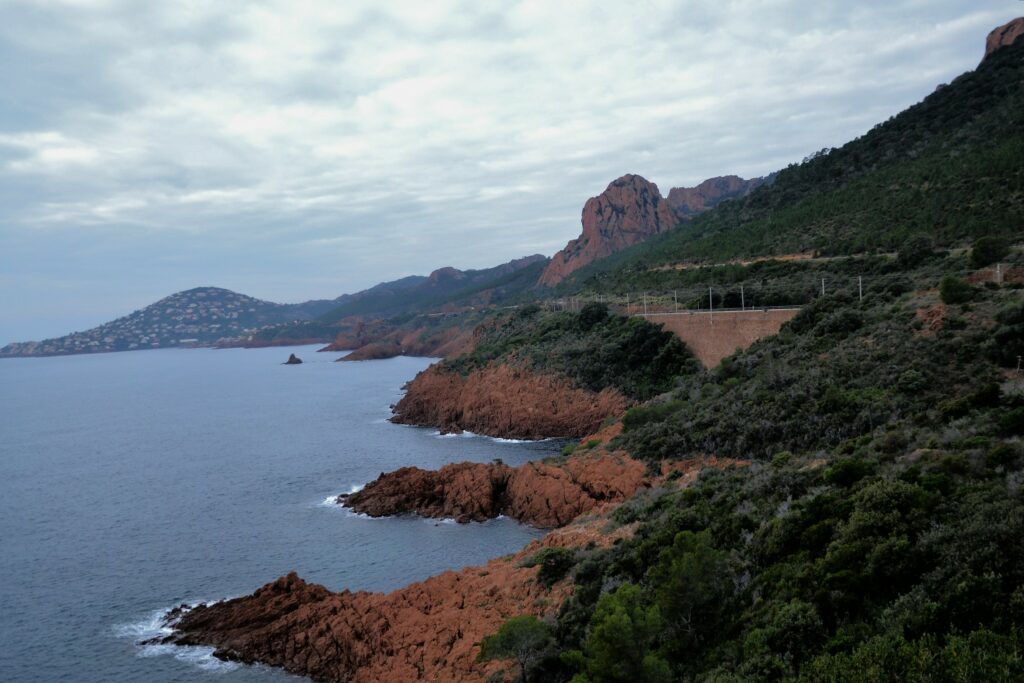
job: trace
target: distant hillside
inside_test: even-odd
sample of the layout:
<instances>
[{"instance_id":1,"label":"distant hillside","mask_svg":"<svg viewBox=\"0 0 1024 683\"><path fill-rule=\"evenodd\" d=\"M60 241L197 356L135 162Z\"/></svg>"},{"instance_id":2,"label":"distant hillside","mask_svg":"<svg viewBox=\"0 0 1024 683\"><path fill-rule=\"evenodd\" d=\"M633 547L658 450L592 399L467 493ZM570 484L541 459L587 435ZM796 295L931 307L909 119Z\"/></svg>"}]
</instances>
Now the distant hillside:
<instances>
[{"instance_id":1,"label":"distant hillside","mask_svg":"<svg viewBox=\"0 0 1024 683\"><path fill-rule=\"evenodd\" d=\"M487 305L499 302L532 287L547 261L546 256L532 255L486 269L462 271L451 267L439 268L426 277L414 276L393 282L380 284L370 289L339 299L340 304L321 316L321 321L332 322L354 315L381 317L453 306Z\"/></svg>"},{"instance_id":2,"label":"distant hillside","mask_svg":"<svg viewBox=\"0 0 1024 683\"><path fill-rule=\"evenodd\" d=\"M299 320L310 320L336 303L328 300L312 301L299 304L279 304L257 299L221 288L201 287L174 294L129 315L83 332L76 332L63 337L35 342L13 343L0 349L0 357L61 355L200 345L213 343L221 339L246 335L264 326Z\"/></svg>"}]
</instances>

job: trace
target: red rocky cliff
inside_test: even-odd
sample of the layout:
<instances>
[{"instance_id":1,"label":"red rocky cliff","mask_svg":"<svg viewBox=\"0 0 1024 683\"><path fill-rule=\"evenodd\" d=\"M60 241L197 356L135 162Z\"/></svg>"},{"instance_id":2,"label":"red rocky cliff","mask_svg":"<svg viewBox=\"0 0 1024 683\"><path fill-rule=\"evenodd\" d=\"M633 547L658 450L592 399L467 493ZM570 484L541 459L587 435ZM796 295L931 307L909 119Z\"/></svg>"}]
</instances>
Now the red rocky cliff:
<instances>
[{"instance_id":1,"label":"red rocky cliff","mask_svg":"<svg viewBox=\"0 0 1024 683\"><path fill-rule=\"evenodd\" d=\"M990 32L987 38L984 59L1000 48L1011 44L1022 35L1024 35L1024 17L1019 17L997 28Z\"/></svg>"},{"instance_id":2,"label":"red rocky cliff","mask_svg":"<svg viewBox=\"0 0 1024 683\"><path fill-rule=\"evenodd\" d=\"M587 201L582 211L582 234L554 256L539 280L540 285L554 286L572 272L592 262L674 228L678 221L661 195L656 185L637 175L628 174L612 182L603 193Z\"/></svg>"},{"instance_id":3,"label":"red rocky cliff","mask_svg":"<svg viewBox=\"0 0 1024 683\"><path fill-rule=\"evenodd\" d=\"M492 560L487 565L446 572L387 594L349 591L331 592L322 586L307 583L293 573L264 586L249 596L171 613L168 620L176 632L162 641L182 645L206 645L216 647L215 656L223 659L274 666L319 681L347 683L434 681L484 681L501 669L501 663L478 663L479 642L512 616L527 614L553 618L571 591L571 579L563 579L549 588L537 581L537 568L524 566L524 561L543 547L607 546L630 534L631 526L607 531L607 519L599 518L554 531L510 558Z\"/></svg>"},{"instance_id":4,"label":"red rocky cliff","mask_svg":"<svg viewBox=\"0 0 1024 683\"><path fill-rule=\"evenodd\" d=\"M669 192L667 199L668 205L680 219L688 219L706 211L723 201L744 196L765 182L763 178L758 178L747 180L734 175L708 179L693 188L672 188Z\"/></svg>"},{"instance_id":5,"label":"red rocky cliff","mask_svg":"<svg viewBox=\"0 0 1024 683\"><path fill-rule=\"evenodd\" d=\"M466 378L437 364L420 373L408 386L406 394L394 408L394 423L438 427L444 433L466 431L504 438L535 439L555 436L580 437L596 431L607 417L622 415L630 402L617 391L609 388L597 393L573 387L567 378L554 375L540 375L523 368L502 364L472 371Z\"/></svg>"},{"instance_id":6,"label":"red rocky cliff","mask_svg":"<svg viewBox=\"0 0 1024 683\"><path fill-rule=\"evenodd\" d=\"M562 466L533 462L514 468L495 463L490 464L465 462L447 465L436 472L408 466L383 475L357 493L340 496L339 502L349 508L374 517L411 513L427 517L455 519L460 522L483 521L503 514L534 526L546 528L559 527L603 504L620 502L648 483L643 464L623 454L594 454L569 458Z\"/></svg>"},{"instance_id":7,"label":"red rocky cliff","mask_svg":"<svg viewBox=\"0 0 1024 683\"><path fill-rule=\"evenodd\" d=\"M553 256L538 283L550 287L556 285L571 273L588 264L674 228L680 221L692 218L725 200L744 196L766 182L766 178L744 179L734 175L708 179L693 188L671 188L667 199L663 199L656 185L637 175L627 175L612 182L602 194L587 201L582 214L582 235Z\"/></svg>"}]
</instances>

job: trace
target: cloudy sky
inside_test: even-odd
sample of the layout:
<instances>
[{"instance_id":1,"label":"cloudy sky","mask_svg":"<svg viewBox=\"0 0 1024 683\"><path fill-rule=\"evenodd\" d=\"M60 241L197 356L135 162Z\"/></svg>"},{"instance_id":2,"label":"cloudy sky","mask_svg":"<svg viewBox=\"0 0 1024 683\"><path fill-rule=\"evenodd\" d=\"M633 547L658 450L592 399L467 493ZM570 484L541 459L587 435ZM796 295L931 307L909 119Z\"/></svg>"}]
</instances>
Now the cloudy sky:
<instances>
[{"instance_id":1,"label":"cloudy sky","mask_svg":"<svg viewBox=\"0 0 1024 683\"><path fill-rule=\"evenodd\" d=\"M642 174L666 190L719 174L761 175L862 133L978 63L987 31L1024 11L1017 0L754 1L540 2L310 0L187 2L0 0L0 343L57 335L106 321L180 289L213 284L277 302L332 297L382 281L443 266L484 267L530 253L552 253L577 234L583 201L626 172Z\"/></svg>"}]
</instances>

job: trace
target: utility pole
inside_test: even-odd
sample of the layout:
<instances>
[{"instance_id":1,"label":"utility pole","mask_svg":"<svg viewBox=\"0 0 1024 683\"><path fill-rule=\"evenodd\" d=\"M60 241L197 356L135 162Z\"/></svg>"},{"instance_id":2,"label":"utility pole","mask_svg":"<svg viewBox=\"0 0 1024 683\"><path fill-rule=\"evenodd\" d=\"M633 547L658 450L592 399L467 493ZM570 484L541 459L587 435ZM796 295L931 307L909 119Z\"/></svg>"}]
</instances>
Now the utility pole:
<instances>
[{"instance_id":1,"label":"utility pole","mask_svg":"<svg viewBox=\"0 0 1024 683\"><path fill-rule=\"evenodd\" d=\"M644 292L643 295L643 304L644 316L646 317L648 312L647 305L647 301L646 292Z\"/></svg>"},{"instance_id":2,"label":"utility pole","mask_svg":"<svg viewBox=\"0 0 1024 683\"><path fill-rule=\"evenodd\" d=\"M859 297L859 301L863 302L862 276L858 276L858 285Z\"/></svg>"},{"instance_id":3,"label":"utility pole","mask_svg":"<svg viewBox=\"0 0 1024 683\"><path fill-rule=\"evenodd\" d=\"M709 287L709 305L710 321L713 325L713 292L711 287Z\"/></svg>"},{"instance_id":4,"label":"utility pole","mask_svg":"<svg viewBox=\"0 0 1024 683\"><path fill-rule=\"evenodd\" d=\"M825 297L825 279L824 276L821 280L821 295Z\"/></svg>"},{"instance_id":5,"label":"utility pole","mask_svg":"<svg viewBox=\"0 0 1024 683\"><path fill-rule=\"evenodd\" d=\"M996 266L996 282L1000 284L1002 283L1001 263L997 263Z\"/></svg>"},{"instance_id":6,"label":"utility pole","mask_svg":"<svg viewBox=\"0 0 1024 683\"><path fill-rule=\"evenodd\" d=\"M744 288L743 284L741 284L741 310L745 312L745 301Z\"/></svg>"},{"instance_id":7,"label":"utility pole","mask_svg":"<svg viewBox=\"0 0 1024 683\"><path fill-rule=\"evenodd\" d=\"M678 308L677 293L674 289L673 293L674 305L674 312L678 314Z\"/></svg>"},{"instance_id":8,"label":"utility pole","mask_svg":"<svg viewBox=\"0 0 1024 683\"><path fill-rule=\"evenodd\" d=\"M630 315L630 301L628 292L627 291L626 298L626 310L627 316Z\"/></svg>"}]
</instances>

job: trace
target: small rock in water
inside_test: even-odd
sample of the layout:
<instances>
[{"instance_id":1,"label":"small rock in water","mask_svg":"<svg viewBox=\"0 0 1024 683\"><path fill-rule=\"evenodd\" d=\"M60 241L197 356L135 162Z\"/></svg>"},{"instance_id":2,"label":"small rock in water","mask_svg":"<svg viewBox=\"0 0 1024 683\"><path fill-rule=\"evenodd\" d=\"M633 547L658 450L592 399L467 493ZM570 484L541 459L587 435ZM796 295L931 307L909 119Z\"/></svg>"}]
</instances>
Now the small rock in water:
<instances>
[{"instance_id":1,"label":"small rock in water","mask_svg":"<svg viewBox=\"0 0 1024 683\"><path fill-rule=\"evenodd\" d=\"M293 365L300 364L304 362L299 358L293 353L292 353L284 364Z\"/></svg>"}]
</instances>

